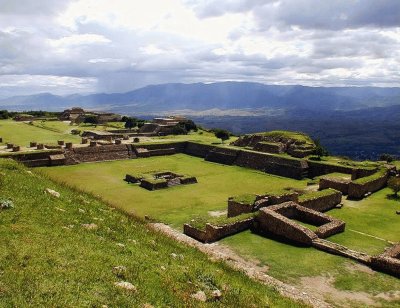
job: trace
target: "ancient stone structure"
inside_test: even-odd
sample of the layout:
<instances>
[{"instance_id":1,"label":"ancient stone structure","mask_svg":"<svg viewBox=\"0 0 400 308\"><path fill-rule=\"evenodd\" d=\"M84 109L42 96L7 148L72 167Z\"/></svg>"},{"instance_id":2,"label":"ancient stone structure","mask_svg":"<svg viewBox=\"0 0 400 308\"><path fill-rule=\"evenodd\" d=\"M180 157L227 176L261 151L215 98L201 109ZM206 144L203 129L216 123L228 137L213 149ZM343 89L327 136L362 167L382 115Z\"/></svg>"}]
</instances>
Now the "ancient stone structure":
<instances>
[{"instance_id":1,"label":"ancient stone structure","mask_svg":"<svg viewBox=\"0 0 400 308\"><path fill-rule=\"evenodd\" d=\"M376 269L382 271L400 278L400 243L397 243L380 255L372 257L371 262L371 266Z\"/></svg>"},{"instance_id":2,"label":"ancient stone structure","mask_svg":"<svg viewBox=\"0 0 400 308\"><path fill-rule=\"evenodd\" d=\"M347 196L348 192L349 185L351 181L352 180L335 177L331 177L328 176L320 178L319 185L319 189L321 190L331 188L339 191L343 194Z\"/></svg>"},{"instance_id":3,"label":"ancient stone structure","mask_svg":"<svg viewBox=\"0 0 400 308\"><path fill-rule=\"evenodd\" d=\"M298 139L285 136L285 134L277 132L274 135L273 131L272 134L256 134L241 136L239 139L232 143L233 145L243 147L250 147L257 151L272 153L283 153L285 152L294 157L303 158L314 153L315 149L315 145L312 140L308 137L299 133L293 133L293 135L302 135L302 138L298 138Z\"/></svg>"},{"instance_id":4,"label":"ancient stone structure","mask_svg":"<svg viewBox=\"0 0 400 308\"><path fill-rule=\"evenodd\" d=\"M136 158L136 154L130 145L120 144L122 145L109 145L90 147L77 147L70 150L65 150L65 154L67 159L66 164L76 164L82 162L89 162L110 160L127 159L132 158Z\"/></svg>"},{"instance_id":5,"label":"ancient stone structure","mask_svg":"<svg viewBox=\"0 0 400 308\"><path fill-rule=\"evenodd\" d=\"M208 152L205 158L205 160L213 162L215 162L227 165L231 165L235 162L240 151L238 150L226 148L221 148L215 147Z\"/></svg>"},{"instance_id":6,"label":"ancient stone structure","mask_svg":"<svg viewBox=\"0 0 400 308\"><path fill-rule=\"evenodd\" d=\"M258 214L256 217L256 222L255 229L261 233L271 233L275 235L280 236L301 245L311 246L314 239L319 238L325 238L337 233L345 231L345 223L342 221L316 211L304 207L292 202L288 202L260 209ZM296 222L295 220L320 227L315 232Z\"/></svg>"},{"instance_id":7,"label":"ancient stone structure","mask_svg":"<svg viewBox=\"0 0 400 308\"><path fill-rule=\"evenodd\" d=\"M66 159L66 158L64 154L56 154L52 155L49 155L50 166L54 166L65 165Z\"/></svg>"},{"instance_id":8,"label":"ancient stone structure","mask_svg":"<svg viewBox=\"0 0 400 308\"><path fill-rule=\"evenodd\" d=\"M57 144L63 146L64 144L64 140L58 140Z\"/></svg>"},{"instance_id":9,"label":"ancient stone structure","mask_svg":"<svg viewBox=\"0 0 400 308\"><path fill-rule=\"evenodd\" d=\"M35 142L31 141L30 144L31 149L32 147L36 147L37 146L37 142Z\"/></svg>"},{"instance_id":10,"label":"ancient stone structure","mask_svg":"<svg viewBox=\"0 0 400 308\"><path fill-rule=\"evenodd\" d=\"M37 150L43 150L44 148L44 144L37 144Z\"/></svg>"},{"instance_id":11,"label":"ancient stone structure","mask_svg":"<svg viewBox=\"0 0 400 308\"><path fill-rule=\"evenodd\" d=\"M286 150L286 145L280 142L267 142L263 141L265 142L259 142L254 146L254 150L262 152L270 153L281 154L285 152Z\"/></svg>"},{"instance_id":12,"label":"ancient stone structure","mask_svg":"<svg viewBox=\"0 0 400 308\"><path fill-rule=\"evenodd\" d=\"M363 178L353 181L349 184L348 197L354 199L360 199L364 197L367 193L371 192L371 193L379 190L386 186L389 174L389 170L385 169L386 170L381 170L374 174L368 177Z\"/></svg>"},{"instance_id":13,"label":"ancient stone structure","mask_svg":"<svg viewBox=\"0 0 400 308\"><path fill-rule=\"evenodd\" d=\"M142 174L138 175L126 174L125 181L132 183L140 183L140 186L148 190L155 190L159 189L166 188L178 185L184 185L197 183L197 179L194 177L176 174L172 172L166 171L164 172L160 172L152 174Z\"/></svg>"},{"instance_id":14,"label":"ancient stone structure","mask_svg":"<svg viewBox=\"0 0 400 308\"><path fill-rule=\"evenodd\" d=\"M189 224L184 224L184 233L189 236L197 240L205 243L209 243L217 241L223 238L246 230L251 228L253 223L254 217L248 218L234 222L220 225L216 225L209 223L206 224L204 230L197 229Z\"/></svg>"},{"instance_id":15,"label":"ancient stone structure","mask_svg":"<svg viewBox=\"0 0 400 308\"><path fill-rule=\"evenodd\" d=\"M342 192L332 189L327 189L321 191L303 195L299 197L298 204L305 207L316 211L323 212L327 211L334 208L341 203L342 197Z\"/></svg>"},{"instance_id":16,"label":"ancient stone structure","mask_svg":"<svg viewBox=\"0 0 400 308\"><path fill-rule=\"evenodd\" d=\"M19 152L21 150L20 146L16 145L15 144L12 148L12 151L15 152Z\"/></svg>"},{"instance_id":17,"label":"ancient stone structure","mask_svg":"<svg viewBox=\"0 0 400 308\"><path fill-rule=\"evenodd\" d=\"M6 146L7 149L12 149L14 145L15 144L9 143L7 143Z\"/></svg>"},{"instance_id":18,"label":"ancient stone structure","mask_svg":"<svg viewBox=\"0 0 400 308\"><path fill-rule=\"evenodd\" d=\"M68 149L72 149L73 145L73 143L71 142L67 142L65 145L66 148Z\"/></svg>"},{"instance_id":19,"label":"ancient stone structure","mask_svg":"<svg viewBox=\"0 0 400 308\"><path fill-rule=\"evenodd\" d=\"M115 142L116 145L118 145L122 144L122 140L120 139L116 139Z\"/></svg>"}]
</instances>

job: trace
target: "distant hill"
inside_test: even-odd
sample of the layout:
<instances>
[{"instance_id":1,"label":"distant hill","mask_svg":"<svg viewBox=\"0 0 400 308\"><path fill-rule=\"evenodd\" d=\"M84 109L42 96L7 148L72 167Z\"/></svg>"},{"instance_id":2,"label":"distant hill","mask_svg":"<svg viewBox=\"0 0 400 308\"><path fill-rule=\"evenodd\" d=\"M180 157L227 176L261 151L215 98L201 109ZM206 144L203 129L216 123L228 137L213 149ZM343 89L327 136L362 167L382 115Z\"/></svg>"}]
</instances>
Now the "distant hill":
<instances>
[{"instance_id":1,"label":"distant hill","mask_svg":"<svg viewBox=\"0 0 400 308\"><path fill-rule=\"evenodd\" d=\"M33 109L60 110L74 106L103 110L111 110L115 112L131 114L140 113L154 113L162 111L187 110L202 111L216 108L224 110L229 109L278 109L291 110L302 109L318 111L341 110L351 110L400 104L400 88L356 87L309 87L294 85L267 85L258 83L240 82L221 82L206 84L202 83L186 84L176 83L147 86L130 92L122 93L81 95L77 94L66 96L58 96L48 93L26 96L17 96L0 100L0 105L4 109L24 110Z\"/></svg>"}]
</instances>

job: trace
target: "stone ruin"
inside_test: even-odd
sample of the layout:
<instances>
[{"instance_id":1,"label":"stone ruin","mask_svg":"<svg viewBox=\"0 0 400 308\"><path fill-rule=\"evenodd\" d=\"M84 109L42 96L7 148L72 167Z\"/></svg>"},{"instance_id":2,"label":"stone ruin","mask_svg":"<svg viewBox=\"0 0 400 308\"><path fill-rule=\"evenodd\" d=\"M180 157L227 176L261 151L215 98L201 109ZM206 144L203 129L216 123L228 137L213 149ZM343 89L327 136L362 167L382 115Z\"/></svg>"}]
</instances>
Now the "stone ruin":
<instances>
[{"instance_id":1,"label":"stone ruin","mask_svg":"<svg viewBox=\"0 0 400 308\"><path fill-rule=\"evenodd\" d=\"M126 174L125 179L128 183L139 183L141 187L151 191L159 189L167 188L179 185L184 185L197 183L196 177L181 175L168 171L161 172L150 174L144 174L136 175Z\"/></svg>"},{"instance_id":2,"label":"stone ruin","mask_svg":"<svg viewBox=\"0 0 400 308\"><path fill-rule=\"evenodd\" d=\"M287 137L283 134L279 134L278 132L275 134L261 134L245 135L240 137L239 139L232 143L232 145L241 147L245 147L250 148L256 151L275 154L281 154L286 153L294 157L299 158L303 158L314 153L316 147L314 143L311 139L307 141L305 137L303 140ZM299 133L293 133L296 134L301 134Z\"/></svg>"},{"instance_id":3,"label":"stone ruin","mask_svg":"<svg viewBox=\"0 0 400 308\"><path fill-rule=\"evenodd\" d=\"M268 233L279 236L298 244L310 246L312 245L314 239L328 237L337 233L344 232L345 226L345 222L322 213L299 205L294 202L287 202L261 209L256 217L255 226L255 230L261 233ZM298 221L319 227L314 231L313 231L296 221Z\"/></svg>"},{"instance_id":4,"label":"stone ruin","mask_svg":"<svg viewBox=\"0 0 400 308\"><path fill-rule=\"evenodd\" d=\"M400 243L397 243L380 255L372 257L371 260L371 266L374 268L379 270L393 275L399 278L400 278Z\"/></svg>"}]
</instances>

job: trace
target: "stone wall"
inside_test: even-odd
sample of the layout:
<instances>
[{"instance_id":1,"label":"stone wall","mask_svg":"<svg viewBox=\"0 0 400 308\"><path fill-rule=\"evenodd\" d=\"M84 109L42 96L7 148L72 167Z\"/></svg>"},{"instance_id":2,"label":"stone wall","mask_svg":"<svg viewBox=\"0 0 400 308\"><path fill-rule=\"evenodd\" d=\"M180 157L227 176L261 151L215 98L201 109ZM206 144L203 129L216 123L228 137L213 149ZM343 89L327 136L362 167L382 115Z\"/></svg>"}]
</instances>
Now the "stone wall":
<instances>
[{"instance_id":1,"label":"stone wall","mask_svg":"<svg viewBox=\"0 0 400 308\"><path fill-rule=\"evenodd\" d=\"M145 148L149 150L156 150L169 149L174 148L177 154L178 153L184 153L185 151L186 146L186 142L172 142L168 143L160 143L146 144L142 144L136 145L133 147L138 147Z\"/></svg>"},{"instance_id":2,"label":"stone wall","mask_svg":"<svg viewBox=\"0 0 400 308\"><path fill-rule=\"evenodd\" d=\"M187 142L186 147L184 153L193 156L205 158L209 152L210 151L215 147L211 145L202 144L193 142Z\"/></svg>"},{"instance_id":3,"label":"stone wall","mask_svg":"<svg viewBox=\"0 0 400 308\"><path fill-rule=\"evenodd\" d=\"M351 176L351 180L355 180L360 178L369 176L377 172L377 168L372 168L366 169L356 168L354 169L353 170Z\"/></svg>"},{"instance_id":4,"label":"stone wall","mask_svg":"<svg viewBox=\"0 0 400 308\"><path fill-rule=\"evenodd\" d=\"M298 204L305 207L316 211L323 212L327 211L333 208L337 205L341 203L342 198L342 194L340 191L336 191L332 189L331 188L332 193L328 195L324 195L310 199L302 201L299 201Z\"/></svg>"},{"instance_id":5,"label":"stone wall","mask_svg":"<svg viewBox=\"0 0 400 308\"><path fill-rule=\"evenodd\" d=\"M308 166L306 161L299 160L276 156L264 153L252 152L243 150L239 152L239 154L234 164L239 166L259 170L268 173L291 178L298 179L302 179L307 171Z\"/></svg>"},{"instance_id":6,"label":"stone wall","mask_svg":"<svg viewBox=\"0 0 400 308\"><path fill-rule=\"evenodd\" d=\"M223 238L243 231L248 229L252 226L254 218L247 218L247 219L232 223L218 226L207 223L204 231L197 229L193 227L189 224L184 224L184 234L185 234L198 240L205 243L209 243L217 241Z\"/></svg>"},{"instance_id":7,"label":"stone wall","mask_svg":"<svg viewBox=\"0 0 400 308\"><path fill-rule=\"evenodd\" d=\"M83 162L90 162L110 160L117 160L122 159L135 158L136 156L132 149L131 145L120 144L122 145L109 145L89 147L78 147L67 150L65 152L67 160L67 164L71 164Z\"/></svg>"},{"instance_id":8,"label":"stone wall","mask_svg":"<svg viewBox=\"0 0 400 308\"><path fill-rule=\"evenodd\" d=\"M325 175L331 173L337 173L352 174L353 170L353 167L346 166L342 166L315 161L309 160L307 160L309 168L308 173L309 171L309 177L312 178L318 176Z\"/></svg>"},{"instance_id":9,"label":"stone wall","mask_svg":"<svg viewBox=\"0 0 400 308\"><path fill-rule=\"evenodd\" d=\"M385 251L383 254L376 256L372 257L371 262L371 266L375 269L382 271L400 278L400 243L398 243Z\"/></svg>"},{"instance_id":10,"label":"stone wall","mask_svg":"<svg viewBox=\"0 0 400 308\"><path fill-rule=\"evenodd\" d=\"M284 153L286 149L286 145L282 143L278 142L274 143L266 142L259 142L254 146L254 150L262 152L279 154Z\"/></svg>"},{"instance_id":11,"label":"stone wall","mask_svg":"<svg viewBox=\"0 0 400 308\"><path fill-rule=\"evenodd\" d=\"M228 201L227 213L227 217L234 217L245 213L249 213L253 212L253 204L250 204L242 202L235 201L233 198L229 198Z\"/></svg>"},{"instance_id":12,"label":"stone wall","mask_svg":"<svg viewBox=\"0 0 400 308\"><path fill-rule=\"evenodd\" d=\"M156 190L166 188L168 187L168 183L165 179L165 181L153 182L155 181L149 181L145 179L142 179L140 183L140 187L144 188L148 190Z\"/></svg>"},{"instance_id":13,"label":"stone wall","mask_svg":"<svg viewBox=\"0 0 400 308\"><path fill-rule=\"evenodd\" d=\"M205 158L206 162L207 161L215 162L223 164L230 165L234 164L235 161L240 151L240 150L231 149L225 148L220 148L216 147L209 151Z\"/></svg>"},{"instance_id":14,"label":"stone wall","mask_svg":"<svg viewBox=\"0 0 400 308\"><path fill-rule=\"evenodd\" d=\"M259 213L256 217L256 229L262 233L271 233L285 238L298 244L310 246L312 245L313 240L319 237L326 237L344 231L345 227L345 223L342 221L329 216L317 211L312 210L299 205L293 202L287 202L280 204L260 209ZM294 219L313 225L320 227L314 232L302 225L296 222Z\"/></svg>"},{"instance_id":15,"label":"stone wall","mask_svg":"<svg viewBox=\"0 0 400 308\"><path fill-rule=\"evenodd\" d=\"M319 182L319 189L321 190L331 188L340 191L342 194L347 195L348 193L349 185L351 181L349 180L337 178L329 177L322 177Z\"/></svg>"},{"instance_id":16,"label":"stone wall","mask_svg":"<svg viewBox=\"0 0 400 308\"><path fill-rule=\"evenodd\" d=\"M358 183L354 181L353 181L349 184L348 197L354 199L362 199L365 195L366 193L370 192L374 192L379 190L385 187L387 183L389 172L387 169L382 175L377 178L372 180L365 183Z\"/></svg>"},{"instance_id":17,"label":"stone wall","mask_svg":"<svg viewBox=\"0 0 400 308\"><path fill-rule=\"evenodd\" d=\"M35 152L31 152L16 154L4 155L3 158L10 158L20 162L24 164L25 166L30 167L39 167L50 166L50 155L55 155L62 154L65 152L64 151L60 149L60 150L45 151Z\"/></svg>"}]
</instances>

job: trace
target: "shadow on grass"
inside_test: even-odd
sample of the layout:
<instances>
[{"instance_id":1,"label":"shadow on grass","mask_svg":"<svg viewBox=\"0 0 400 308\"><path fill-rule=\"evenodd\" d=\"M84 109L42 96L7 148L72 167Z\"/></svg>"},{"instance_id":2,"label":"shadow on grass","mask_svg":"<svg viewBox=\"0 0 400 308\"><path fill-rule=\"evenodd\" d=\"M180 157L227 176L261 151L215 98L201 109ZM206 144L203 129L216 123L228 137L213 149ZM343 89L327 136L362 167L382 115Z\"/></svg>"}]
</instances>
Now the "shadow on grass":
<instances>
[{"instance_id":1,"label":"shadow on grass","mask_svg":"<svg viewBox=\"0 0 400 308\"><path fill-rule=\"evenodd\" d=\"M400 196L398 195L391 194L387 194L386 197L386 199L390 200L399 201L400 201Z\"/></svg>"}]
</instances>

